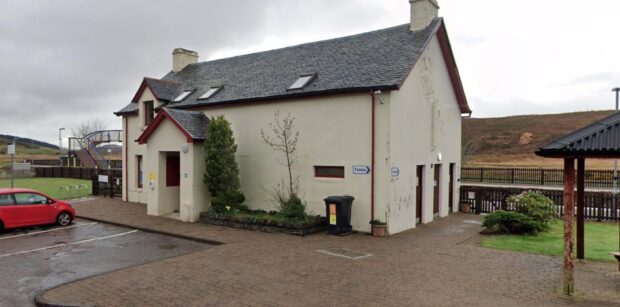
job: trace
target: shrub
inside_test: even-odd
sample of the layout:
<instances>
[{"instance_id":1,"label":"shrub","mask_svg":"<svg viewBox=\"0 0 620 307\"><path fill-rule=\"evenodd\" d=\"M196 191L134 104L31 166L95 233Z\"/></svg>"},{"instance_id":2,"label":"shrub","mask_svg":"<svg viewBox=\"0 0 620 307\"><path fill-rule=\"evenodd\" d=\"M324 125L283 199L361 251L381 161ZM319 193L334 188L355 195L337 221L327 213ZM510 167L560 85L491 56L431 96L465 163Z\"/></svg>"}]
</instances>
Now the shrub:
<instances>
[{"instance_id":1,"label":"shrub","mask_svg":"<svg viewBox=\"0 0 620 307\"><path fill-rule=\"evenodd\" d=\"M306 206L296 194L292 194L287 200L283 201L280 205L280 214L288 218L301 220L306 218L306 214L305 212Z\"/></svg>"},{"instance_id":2,"label":"shrub","mask_svg":"<svg viewBox=\"0 0 620 307\"><path fill-rule=\"evenodd\" d=\"M483 224L482 225L488 229L497 228L501 233L508 234L535 234L546 229L546 224L540 222L524 214L518 212L500 211L495 211L484 218Z\"/></svg>"},{"instance_id":3,"label":"shrub","mask_svg":"<svg viewBox=\"0 0 620 307\"><path fill-rule=\"evenodd\" d=\"M230 124L223 116L211 119L207 129L207 137L204 144L205 150L205 169L204 182L207 186L212 198L212 206L216 211L221 212L227 207L239 208L245 200L245 196L240 191L239 171L235 156L237 147Z\"/></svg>"},{"instance_id":4,"label":"shrub","mask_svg":"<svg viewBox=\"0 0 620 307\"><path fill-rule=\"evenodd\" d=\"M521 213L530 217L536 221L541 223L546 224L552 219L556 217L556 213L554 209L554 205L553 201L539 192L528 191L523 193L509 197L506 201L516 203L517 212Z\"/></svg>"}]
</instances>

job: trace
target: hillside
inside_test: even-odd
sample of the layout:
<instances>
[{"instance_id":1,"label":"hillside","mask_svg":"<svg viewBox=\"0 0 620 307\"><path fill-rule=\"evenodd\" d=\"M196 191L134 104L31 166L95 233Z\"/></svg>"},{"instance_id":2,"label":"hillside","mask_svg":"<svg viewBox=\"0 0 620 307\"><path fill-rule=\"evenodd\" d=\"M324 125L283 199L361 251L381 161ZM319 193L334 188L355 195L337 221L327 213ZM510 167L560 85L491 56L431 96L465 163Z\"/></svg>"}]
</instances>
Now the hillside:
<instances>
[{"instance_id":1,"label":"hillside","mask_svg":"<svg viewBox=\"0 0 620 307\"><path fill-rule=\"evenodd\" d=\"M6 154L6 144L12 144L14 139L17 138L17 151L21 148L27 151L32 150L48 150L46 151L54 150L58 150L58 145L54 145L49 143L44 142L28 138L23 138L15 136L10 135L6 135L0 134L0 154Z\"/></svg>"},{"instance_id":2,"label":"hillside","mask_svg":"<svg viewBox=\"0 0 620 307\"><path fill-rule=\"evenodd\" d=\"M614 111L591 111L589 112L581 112L541 115L529 115L492 118L471 118L463 120L462 133L463 149L465 164L472 166L523 166L556 167L562 162L558 159L544 159L534 155L535 150L556 138L610 115ZM587 167L607 168L611 165L612 161L589 160Z\"/></svg>"}]
</instances>

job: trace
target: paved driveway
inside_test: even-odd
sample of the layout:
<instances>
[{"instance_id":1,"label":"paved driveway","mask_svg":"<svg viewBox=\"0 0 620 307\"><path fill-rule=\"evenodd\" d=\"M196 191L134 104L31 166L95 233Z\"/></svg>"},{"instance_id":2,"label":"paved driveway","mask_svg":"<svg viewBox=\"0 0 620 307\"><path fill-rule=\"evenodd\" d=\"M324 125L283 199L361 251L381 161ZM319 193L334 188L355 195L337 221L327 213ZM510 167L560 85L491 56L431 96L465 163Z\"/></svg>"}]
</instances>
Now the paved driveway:
<instances>
[{"instance_id":1,"label":"paved driveway","mask_svg":"<svg viewBox=\"0 0 620 307\"><path fill-rule=\"evenodd\" d=\"M495 250L479 247L479 216L456 214L388 238L376 238L363 234L342 237L320 234L303 237L241 230L195 223L189 224L160 217L146 216L146 206L109 199L99 199L75 205L80 215L107 221L223 242L224 244L205 250L112 272L61 286L45 293L43 298L52 303L93 303L99 306L320 306L501 306L616 305L620 302L620 275L616 275L617 264L578 263L576 272L578 296L568 299L558 293L561 280L561 258ZM354 259L332 255L341 248L372 255Z\"/></svg>"},{"instance_id":2,"label":"paved driveway","mask_svg":"<svg viewBox=\"0 0 620 307\"><path fill-rule=\"evenodd\" d=\"M166 258L172 257L207 248L209 245L162 235L147 233L136 230L83 220L78 220L69 227L43 227L9 231L0 235L0 306L26 306L33 305L33 298L40 291L63 283L98 274Z\"/></svg>"}]
</instances>

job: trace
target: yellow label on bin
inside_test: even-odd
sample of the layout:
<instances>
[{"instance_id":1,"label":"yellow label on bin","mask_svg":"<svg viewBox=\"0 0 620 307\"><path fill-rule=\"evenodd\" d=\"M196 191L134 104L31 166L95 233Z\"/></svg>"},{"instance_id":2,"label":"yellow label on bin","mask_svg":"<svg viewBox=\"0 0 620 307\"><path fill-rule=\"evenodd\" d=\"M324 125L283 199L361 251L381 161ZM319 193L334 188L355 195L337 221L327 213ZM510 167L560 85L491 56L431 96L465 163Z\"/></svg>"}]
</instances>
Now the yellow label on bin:
<instances>
[{"instance_id":1,"label":"yellow label on bin","mask_svg":"<svg viewBox=\"0 0 620 307\"><path fill-rule=\"evenodd\" d=\"M329 204L329 221L330 225L336 225L336 205L334 204Z\"/></svg>"}]
</instances>

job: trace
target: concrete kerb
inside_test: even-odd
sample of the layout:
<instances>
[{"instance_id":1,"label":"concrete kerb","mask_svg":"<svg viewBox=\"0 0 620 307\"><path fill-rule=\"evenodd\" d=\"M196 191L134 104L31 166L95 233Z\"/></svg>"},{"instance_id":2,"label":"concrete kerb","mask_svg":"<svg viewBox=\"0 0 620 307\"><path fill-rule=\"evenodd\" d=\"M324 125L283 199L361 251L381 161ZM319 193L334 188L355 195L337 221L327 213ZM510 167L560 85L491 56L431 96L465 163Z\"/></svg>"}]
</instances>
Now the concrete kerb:
<instances>
[{"instance_id":1,"label":"concrete kerb","mask_svg":"<svg viewBox=\"0 0 620 307\"><path fill-rule=\"evenodd\" d=\"M197 242L202 243L214 245L221 245L226 243L218 241L213 240L200 238L176 233L157 230L150 228L142 227L108 220L77 215L79 218L97 222L100 222L117 226L129 228L139 230L145 232L159 234Z\"/></svg>"}]
</instances>

